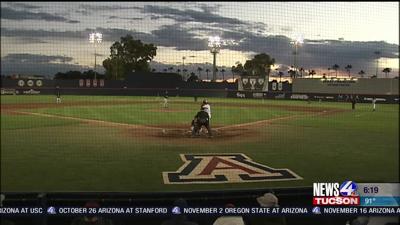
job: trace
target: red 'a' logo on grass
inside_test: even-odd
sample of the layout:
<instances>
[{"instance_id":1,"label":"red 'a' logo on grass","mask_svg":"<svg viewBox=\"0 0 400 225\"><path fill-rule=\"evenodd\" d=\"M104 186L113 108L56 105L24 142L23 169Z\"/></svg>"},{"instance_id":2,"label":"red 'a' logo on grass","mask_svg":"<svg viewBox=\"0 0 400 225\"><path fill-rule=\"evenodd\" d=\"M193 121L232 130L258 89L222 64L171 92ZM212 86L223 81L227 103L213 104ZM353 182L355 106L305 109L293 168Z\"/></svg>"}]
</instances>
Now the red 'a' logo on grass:
<instances>
[{"instance_id":1,"label":"red 'a' logo on grass","mask_svg":"<svg viewBox=\"0 0 400 225\"><path fill-rule=\"evenodd\" d=\"M290 170L285 168L281 169L276 169L254 162L250 158L243 154L180 154L181 158L184 162L184 165L179 168L176 172L163 172L164 184L201 183L234 183L249 182L272 181L297 180L302 178Z\"/></svg>"}]
</instances>

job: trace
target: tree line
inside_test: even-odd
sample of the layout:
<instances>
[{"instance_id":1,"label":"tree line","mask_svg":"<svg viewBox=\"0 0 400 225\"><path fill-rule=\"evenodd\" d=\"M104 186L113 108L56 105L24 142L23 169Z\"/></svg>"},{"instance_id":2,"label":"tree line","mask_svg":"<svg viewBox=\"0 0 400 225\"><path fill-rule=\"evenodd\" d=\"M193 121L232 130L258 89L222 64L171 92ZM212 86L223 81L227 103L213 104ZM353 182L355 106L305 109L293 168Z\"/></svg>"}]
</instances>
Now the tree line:
<instances>
[{"instance_id":1,"label":"tree line","mask_svg":"<svg viewBox=\"0 0 400 225\"><path fill-rule=\"evenodd\" d=\"M110 55L102 63L105 70L105 74L97 74L97 79L124 80L126 76L132 72L157 72L156 69L150 67L150 63L157 54L157 47L153 44L147 44L135 39L130 34L120 38L120 40L113 43L110 48ZM271 66L275 64L275 59L265 53L255 55L252 59L247 60L244 64L238 62L230 68L233 80L235 80L235 76L267 76L271 74ZM95 72L92 70L83 72L75 71L71 71L64 73L57 73L54 78L57 79L89 79L94 78ZM302 77L307 74L312 77L317 74L315 70L310 70L306 71L303 67L299 69L291 68L286 73L292 78ZM198 76L194 71L190 73L187 81L198 81L202 77L201 73L204 71L206 74L206 79L209 80L209 75L212 71L208 68L204 70L202 67L197 67ZM187 69L174 69L173 67L163 68L162 72L169 73L187 74ZM335 64L327 69L335 71L336 77L340 68L339 64ZM224 81L226 71L224 67L220 69L216 68L216 72L220 72ZM352 65L348 64L344 69L348 72L348 76L351 76ZM280 79L286 74L277 68L276 72ZM387 75L391 72L391 68L385 68L382 72ZM366 74L362 69L358 74L362 77ZM323 77L327 77L324 72Z\"/></svg>"},{"instance_id":2,"label":"tree line","mask_svg":"<svg viewBox=\"0 0 400 225\"><path fill-rule=\"evenodd\" d=\"M149 64L156 55L157 47L152 44L145 44L140 40L136 40L130 35L126 35L125 37L121 37L121 41L116 41L110 48L110 56L103 61L103 66L106 70L106 78L111 79L122 79L131 72L156 72L156 70L150 68ZM264 76L270 74L270 67L275 63L275 59L271 58L268 54L263 53L254 56L254 58L246 61L244 65L239 63L231 69L233 75L238 74L239 76L244 75ZM197 67L198 76L192 71L188 80L198 80L204 68ZM173 67L163 68L163 72L175 72ZM219 72L221 73L224 81L226 71L223 67ZM186 73L187 69L177 69L176 73ZM211 71L212 70L206 68L207 80ZM217 68L215 72L218 72Z\"/></svg>"}]
</instances>

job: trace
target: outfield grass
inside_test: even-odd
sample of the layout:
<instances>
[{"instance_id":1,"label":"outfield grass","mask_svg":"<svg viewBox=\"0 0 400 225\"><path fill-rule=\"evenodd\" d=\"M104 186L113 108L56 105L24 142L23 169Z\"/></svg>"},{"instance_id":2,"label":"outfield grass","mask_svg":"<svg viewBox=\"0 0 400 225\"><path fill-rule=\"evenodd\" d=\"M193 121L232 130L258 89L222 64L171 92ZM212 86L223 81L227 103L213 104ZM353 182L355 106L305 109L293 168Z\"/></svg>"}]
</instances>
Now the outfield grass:
<instances>
[{"instance_id":1,"label":"outfield grass","mask_svg":"<svg viewBox=\"0 0 400 225\"><path fill-rule=\"evenodd\" d=\"M64 118L50 118L32 115L21 115L1 112L1 191L172 191L176 191L308 186L315 181L340 181L351 179L360 182L399 182L399 152L398 105L379 105L377 112L372 112L370 104L357 104L357 109L351 112L349 103L312 102L310 105L303 101L240 99L225 99L211 98L213 116L212 123L216 126L222 126L243 123L294 115L304 115L290 120L279 120L257 129L256 137L243 136L227 142L210 141L200 144L188 138L179 142L167 138L149 141L118 127L98 126ZM170 98L170 109L182 111L174 112L164 112L160 110L162 100L156 97L104 96L63 96L63 103L98 102L98 104L87 106L82 105L23 109L16 110L131 124L166 126L174 125L187 126L200 104L193 102L193 98ZM304 180L252 183L224 184L202 184L168 185L163 184L162 171L176 171L182 164L179 154L185 153L244 153L257 162L275 168L288 168L301 176ZM54 103L54 96L1 96L1 105L14 104ZM271 106L273 105L311 107L346 110L342 112L318 116ZM105 105L104 102L112 102L114 105ZM240 105L234 106L226 103L236 103Z\"/></svg>"}]
</instances>

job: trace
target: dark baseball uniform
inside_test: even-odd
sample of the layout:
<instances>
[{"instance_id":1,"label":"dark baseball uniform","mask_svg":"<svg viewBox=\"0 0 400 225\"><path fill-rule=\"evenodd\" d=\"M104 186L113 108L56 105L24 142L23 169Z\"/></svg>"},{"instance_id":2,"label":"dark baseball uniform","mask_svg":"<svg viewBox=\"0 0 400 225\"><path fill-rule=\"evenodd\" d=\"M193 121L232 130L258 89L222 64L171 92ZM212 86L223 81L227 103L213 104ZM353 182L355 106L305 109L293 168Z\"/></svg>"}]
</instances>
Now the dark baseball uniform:
<instances>
[{"instance_id":1,"label":"dark baseball uniform","mask_svg":"<svg viewBox=\"0 0 400 225\"><path fill-rule=\"evenodd\" d=\"M211 129L209 123L209 114L205 111L202 110L197 113L194 120L193 121L194 128L192 132L192 135L198 135L199 132L202 126L205 126L208 132L208 135L211 136L212 134Z\"/></svg>"},{"instance_id":2,"label":"dark baseball uniform","mask_svg":"<svg viewBox=\"0 0 400 225\"><path fill-rule=\"evenodd\" d=\"M61 91L59 87L57 86L55 90L56 99L56 103L61 103Z\"/></svg>"}]
</instances>

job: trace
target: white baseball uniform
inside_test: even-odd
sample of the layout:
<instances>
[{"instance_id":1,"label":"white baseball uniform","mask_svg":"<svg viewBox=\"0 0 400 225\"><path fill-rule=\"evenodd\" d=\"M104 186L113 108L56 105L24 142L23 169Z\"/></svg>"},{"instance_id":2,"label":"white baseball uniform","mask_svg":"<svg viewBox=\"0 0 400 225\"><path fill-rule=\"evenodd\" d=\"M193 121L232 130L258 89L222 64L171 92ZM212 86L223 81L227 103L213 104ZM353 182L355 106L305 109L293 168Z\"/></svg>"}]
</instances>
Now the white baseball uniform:
<instances>
[{"instance_id":1,"label":"white baseball uniform","mask_svg":"<svg viewBox=\"0 0 400 225\"><path fill-rule=\"evenodd\" d=\"M210 120L211 118L211 108L209 104L205 104L201 107L205 110L204 111L208 113Z\"/></svg>"}]
</instances>

